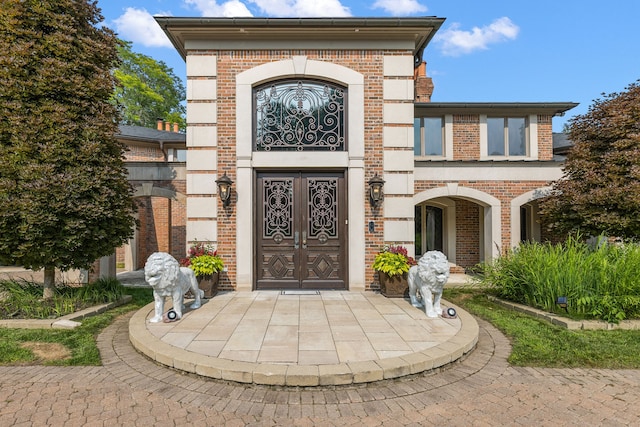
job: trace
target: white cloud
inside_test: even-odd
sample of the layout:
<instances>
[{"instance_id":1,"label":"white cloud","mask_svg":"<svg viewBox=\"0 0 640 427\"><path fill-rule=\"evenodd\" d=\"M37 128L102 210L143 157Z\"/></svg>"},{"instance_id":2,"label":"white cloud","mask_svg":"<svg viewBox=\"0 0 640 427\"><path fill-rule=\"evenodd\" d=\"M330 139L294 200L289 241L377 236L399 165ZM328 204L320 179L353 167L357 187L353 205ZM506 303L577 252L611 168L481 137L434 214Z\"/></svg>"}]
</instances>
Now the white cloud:
<instances>
[{"instance_id":1,"label":"white cloud","mask_svg":"<svg viewBox=\"0 0 640 427\"><path fill-rule=\"evenodd\" d=\"M475 27L470 31L466 31L460 30L460 24L456 23L452 24L449 28L437 34L433 40L440 44L440 48L444 55L453 56L457 56L479 50L486 50L490 44L516 39L519 32L519 27L512 22L507 16L494 20L490 25L481 28Z\"/></svg>"},{"instance_id":2,"label":"white cloud","mask_svg":"<svg viewBox=\"0 0 640 427\"><path fill-rule=\"evenodd\" d=\"M231 0L225 1L220 4L215 0L184 0L185 4L194 6L199 11L202 16L213 17L251 17L252 14L243 2L236 0Z\"/></svg>"},{"instance_id":3,"label":"white cloud","mask_svg":"<svg viewBox=\"0 0 640 427\"><path fill-rule=\"evenodd\" d=\"M138 9L130 7L125 10L124 14L114 20L115 27L118 34L123 39L149 47L173 47L170 41L160 27L155 21L152 15L144 9Z\"/></svg>"},{"instance_id":4,"label":"white cloud","mask_svg":"<svg viewBox=\"0 0 640 427\"><path fill-rule=\"evenodd\" d=\"M378 0L371 6L375 9L382 9L387 12L394 16L407 15L418 13L427 12L427 7L422 5L416 0Z\"/></svg>"},{"instance_id":5,"label":"white cloud","mask_svg":"<svg viewBox=\"0 0 640 427\"><path fill-rule=\"evenodd\" d=\"M254 4L265 14L269 16L288 17L347 17L352 15L349 7L343 6L340 0L246 0Z\"/></svg>"}]
</instances>

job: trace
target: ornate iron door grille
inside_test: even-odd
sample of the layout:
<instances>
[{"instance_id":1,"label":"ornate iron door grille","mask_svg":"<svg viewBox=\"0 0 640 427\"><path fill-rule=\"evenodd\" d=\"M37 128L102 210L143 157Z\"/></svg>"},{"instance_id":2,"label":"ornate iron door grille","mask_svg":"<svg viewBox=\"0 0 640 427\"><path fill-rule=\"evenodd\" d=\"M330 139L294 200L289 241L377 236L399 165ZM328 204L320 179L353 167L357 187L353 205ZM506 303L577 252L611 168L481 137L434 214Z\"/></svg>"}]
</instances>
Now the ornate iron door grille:
<instances>
[{"instance_id":1,"label":"ornate iron door grille","mask_svg":"<svg viewBox=\"0 0 640 427\"><path fill-rule=\"evenodd\" d=\"M285 173L265 172L258 174L257 181L258 190L256 232L258 238L256 259L257 289L346 289L346 213L344 172L335 173L291 172Z\"/></svg>"},{"instance_id":2,"label":"ornate iron door grille","mask_svg":"<svg viewBox=\"0 0 640 427\"><path fill-rule=\"evenodd\" d=\"M254 89L255 127L255 151L342 151L346 150L345 129L345 105L346 89L329 83L306 80L272 82Z\"/></svg>"}]
</instances>

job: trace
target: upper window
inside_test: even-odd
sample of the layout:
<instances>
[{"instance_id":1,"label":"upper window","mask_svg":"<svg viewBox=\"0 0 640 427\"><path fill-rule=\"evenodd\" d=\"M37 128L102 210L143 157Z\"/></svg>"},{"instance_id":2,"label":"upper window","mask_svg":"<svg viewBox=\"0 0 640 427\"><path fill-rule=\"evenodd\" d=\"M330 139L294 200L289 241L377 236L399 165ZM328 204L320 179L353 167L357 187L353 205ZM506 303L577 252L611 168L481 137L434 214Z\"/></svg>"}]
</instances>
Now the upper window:
<instances>
[{"instance_id":1,"label":"upper window","mask_svg":"<svg viewBox=\"0 0 640 427\"><path fill-rule=\"evenodd\" d=\"M505 156L510 157L521 156L523 157L528 155L527 127L527 120L523 117L487 117L487 147L489 156Z\"/></svg>"},{"instance_id":2,"label":"upper window","mask_svg":"<svg viewBox=\"0 0 640 427\"><path fill-rule=\"evenodd\" d=\"M169 152L168 160L172 162L186 162L186 149L170 149Z\"/></svg>"},{"instance_id":3,"label":"upper window","mask_svg":"<svg viewBox=\"0 0 640 427\"><path fill-rule=\"evenodd\" d=\"M414 119L414 154L417 156L427 156L440 157L444 156L444 121L442 117L423 117Z\"/></svg>"},{"instance_id":4,"label":"upper window","mask_svg":"<svg viewBox=\"0 0 640 427\"><path fill-rule=\"evenodd\" d=\"M288 80L265 84L254 89L255 135L254 149L259 151L346 151L345 124L345 108L346 89L329 83L307 80Z\"/></svg>"}]
</instances>

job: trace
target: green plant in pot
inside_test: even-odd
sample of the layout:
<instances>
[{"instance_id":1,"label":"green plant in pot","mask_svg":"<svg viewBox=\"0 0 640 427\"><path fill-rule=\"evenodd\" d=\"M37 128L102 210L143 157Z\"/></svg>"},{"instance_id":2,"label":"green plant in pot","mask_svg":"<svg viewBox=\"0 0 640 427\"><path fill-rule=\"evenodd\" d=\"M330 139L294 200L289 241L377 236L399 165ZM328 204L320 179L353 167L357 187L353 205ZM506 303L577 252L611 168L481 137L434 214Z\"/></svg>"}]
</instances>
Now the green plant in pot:
<instances>
[{"instance_id":1,"label":"green plant in pot","mask_svg":"<svg viewBox=\"0 0 640 427\"><path fill-rule=\"evenodd\" d=\"M218 285L219 273L224 267L224 263L212 244L200 242L194 242L188 252L187 258L181 260L181 265L192 269L197 277L200 289L204 291L205 298L211 298L217 293Z\"/></svg>"},{"instance_id":2,"label":"green plant in pot","mask_svg":"<svg viewBox=\"0 0 640 427\"><path fill-rule=\"evenodd\" d=\"M416 264L414 258L409 256L405 247L401 246L386 246L377 254L372 267L378 273L381 293L388 297L403 297L408 296L408 291L407 274L411 266Z\"/></svg>"}]
</instances>

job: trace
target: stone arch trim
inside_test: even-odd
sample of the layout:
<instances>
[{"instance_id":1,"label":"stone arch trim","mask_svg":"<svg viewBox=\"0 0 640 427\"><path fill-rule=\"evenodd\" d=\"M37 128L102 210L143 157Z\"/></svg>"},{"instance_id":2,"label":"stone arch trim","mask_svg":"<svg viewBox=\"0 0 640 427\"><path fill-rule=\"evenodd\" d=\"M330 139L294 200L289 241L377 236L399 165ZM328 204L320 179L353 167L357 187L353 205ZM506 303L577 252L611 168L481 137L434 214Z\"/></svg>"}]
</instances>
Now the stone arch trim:
<instances>
[{"instance_id":1,"label":"stone arch trim","mask_svg":"<svg viewBox=\"0 0 640 427\"><path fill-rule=\"evenodd\" d=\"M252 253L254 241L253 230L253 172L254 168L267 164L276 167L311 167L339 166L347 169L348 191L348 211L349 231L348 240L349 290L360 291L365 289L366 264L365 259L366 248L365 239L365 205L361 202L365 200L364 145L364 75L339 64L309 59L305 56L294 56L289 59L266 63L239 73L236 77L236 188L244 190L238 191L236 225L237 290L248 291L252 290L254 277L252 259L245 254ZM253 151L253 129L247 123L253 116L252 101L253 87L266 82L285 78L312 78L329 81L346 86L348 91L347 106L348 127L347 125L348 151L319 156L308 156L308 153L272 153L271 157L261 154L256 156Z\"/></svg>"},{"instance_id":2,"label":"stone arch trim","mask_svg":"<svg viewBox=\"0 0 640 427\"><path fill-rule=\"evenodd\" d=\"M547 196L552 189L552 186L545 186L526 192L511 200L510 207L511 231L511 248L516 247L520 242L519 236L520 234L519 230L521 218L520 207L525 204L530 202Z\"/></svg>"},{"instance_id":3,"label":"stone arch trim","mask_svg":"<svg viewBox=\"0 0 640 427\"><path fill-rule=\"evenodd\" d=\"M500 200L489 194L482 191L466 187L454 183L450 183L444 186L431 189L420 192L414 195L413 199L414 205L416 205L438 197L459 198L474 202L484 207L484 236L483 234L484 261L488 261L499 256L502 243L501 222L501 204Z\"/></svg>"},{"instance_id":4,"label":"stone arch trim","mask_svg":"<svg viewBox=\"0 0 640 427\"><path fill-rule=\"evenodd\" d=\"M444 218L445 228L443 231L446 243L444 248L448 259L451 263L457 264L457 254L456 241L457 237L456 224L456 214L455 216L456 203L454 199L446 197L438 197L436 198L430 198L425 201L416 203L416 207L419 204L425 204L437 207L444 210L445 214Z\"/></svg>"},{"instance_id":5,"label":"stone arch trim","mask_svg":"<svg viewBox=\"0 0 640 427\"><path fill-rule=\"evenodd\" d=\"M295 56L290 59L263 64L240 73L236 77L236 135L237 139L236 154L238 159L251 159L253 155L252 148L252 126L247 126L246 121L253 117L252 102L252 95L253 87L272 80L290 78L314 78L331 81L348 87L348 123L349 158L364 158L364 75L341 65L309 59L305 56Z\"/></svg>"}]
</instances>

